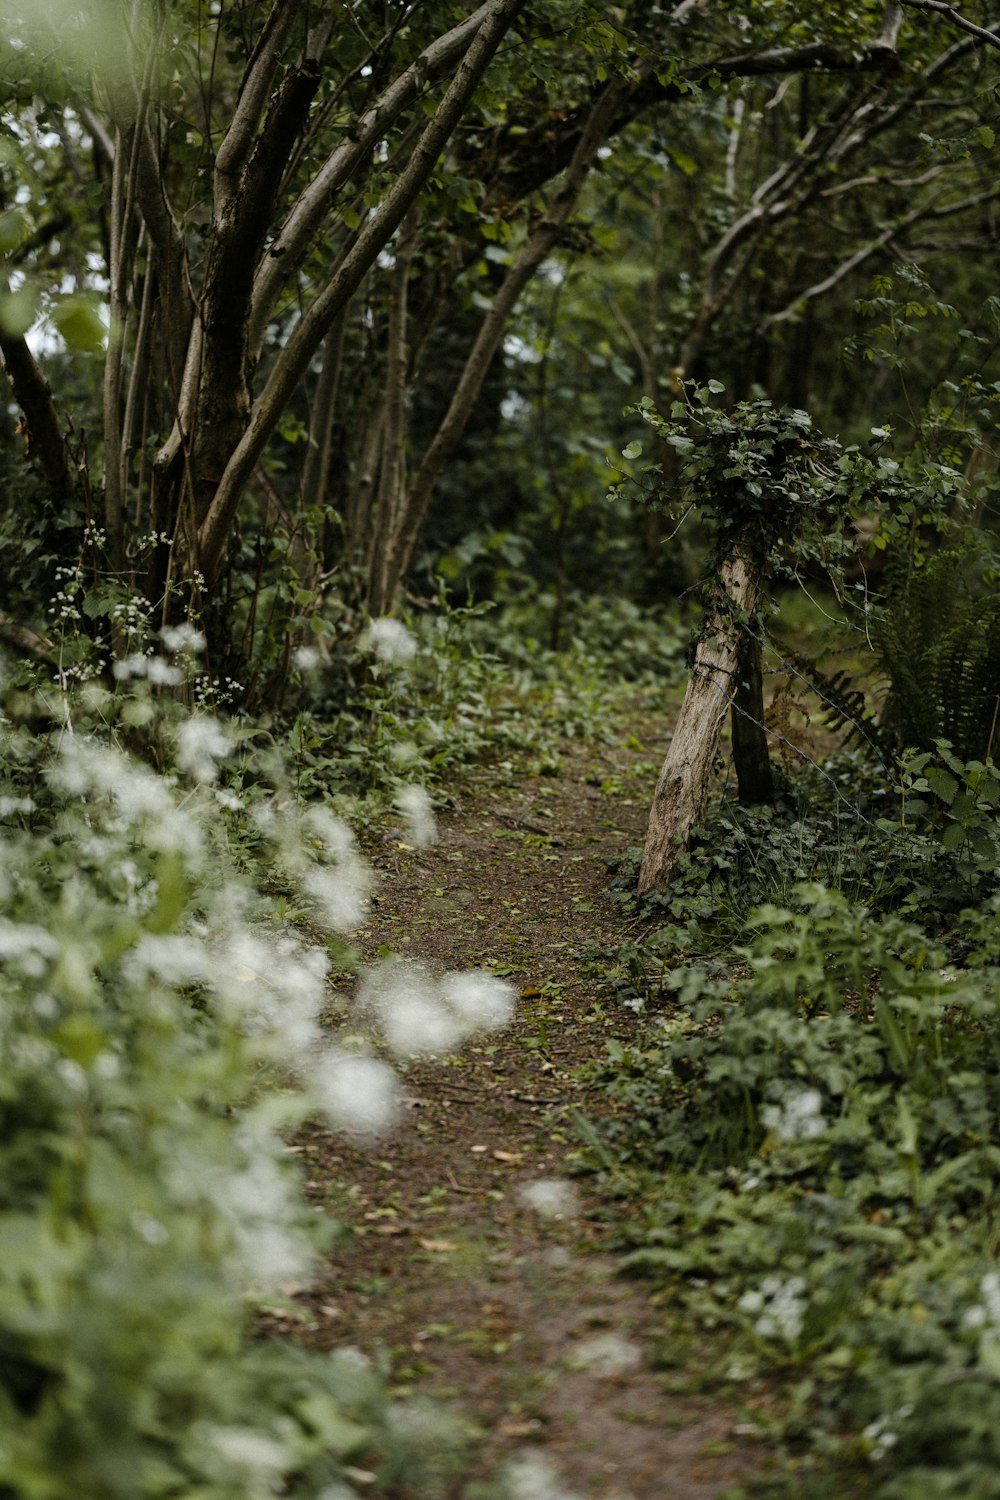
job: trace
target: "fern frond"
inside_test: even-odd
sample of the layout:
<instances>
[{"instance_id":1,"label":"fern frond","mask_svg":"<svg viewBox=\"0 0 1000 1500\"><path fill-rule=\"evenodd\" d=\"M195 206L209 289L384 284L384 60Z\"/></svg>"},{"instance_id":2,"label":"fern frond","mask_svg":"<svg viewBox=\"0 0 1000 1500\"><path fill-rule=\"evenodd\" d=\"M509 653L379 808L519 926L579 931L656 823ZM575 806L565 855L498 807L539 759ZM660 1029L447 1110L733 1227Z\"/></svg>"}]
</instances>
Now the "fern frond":
<instances>
[{"instance_id":1,"label":"fern frond","mask_svg":"<svg viewBox=\"0 0 1000 1500\"><path fill-rule=\"evenodd\" d=\"M960 760L984 759L988 753L1000 695L1000 593L980 583L976 555L951 549L936 554L912 573L898 596L873 616L870 629L872 643L891 684L883 722L895 733L898 744L931 751L936 739L948 739Z\"/></svg>"}]
</instances>

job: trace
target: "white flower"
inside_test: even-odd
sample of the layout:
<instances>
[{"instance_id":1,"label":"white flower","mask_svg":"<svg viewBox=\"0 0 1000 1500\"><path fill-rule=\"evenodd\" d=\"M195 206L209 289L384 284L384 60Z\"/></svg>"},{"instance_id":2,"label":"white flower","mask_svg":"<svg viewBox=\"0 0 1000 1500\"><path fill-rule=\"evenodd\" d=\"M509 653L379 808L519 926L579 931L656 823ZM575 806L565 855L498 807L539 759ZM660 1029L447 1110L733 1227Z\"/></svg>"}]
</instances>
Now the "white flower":
<instances>
[{"instance_id":1,"label":"white flower","mask_svg":"<svg viewBox=\"0 0 1000 1500\"><path fill-rule=\"evenodd\" d=\"M752 1314L759 1314L754 1324L755 1331L765 1338L779 1337L790 1343L796 1342L802 1331L806 1306L805 1294L808 1286L804 1278L796 1276L785 1278L772 1274L762 1281L759 1289L749 1291L740 1298L738 1306L742 1311Z\"/></svg>"},{"instance_id":2,"label":"white flower","mask_svg":"<svg viewBox=\"0 0 1000 1500\"><path fill-rule=\"evenodd\" d=\"M75 1060L63 1057L55 1064L55 1070L69 1089L75 1093L86 1093L88 1087L87 1076L82 1066Z\"/></svg>"},{"instance_id":3,"label":"white flower","mask_svg":"<svg viewBox=\"0 0 1000 1500\"><path fill-rule=\"evenodd\" d=\"M641 1361L641 1352L638 1347L612 1332L596 1335L579 1343L571 1354L570 1363L573 1368L586 1369L598 1377L608 1378L616 1376L636 1367Z\"/></svg>"},{"instance_id":4,"label":"white flower","mask_svg":"<svg viewBox=\"0 0 1000 1500\"><path fill-rule=\"evenodd\" d=\"M289 940L277 943L246 929L235 931L217 947L210 945L210 972L207 976L227 1013L239 1022L245 1033L267 1040L271 1051L297 1066L308 1058L320 1038L316 1019L325 1003L328 962L321 950L306 948Z\"/></svg>"},{"instance_id":5,"label":"white flower","mask_svg":"<svg viewBox=\"0 0 1000 1500\"><path fill-rule=\"evenodd\" d=\"M441 982L441 992L446 1003L462 1023L464 1030L486 1030L501 1027L509 1022L513 1014L516 1001L516 990L489 972L481 970L471 970L448 974Z\"/></svg>"},{"instance_id":6,"label":"white flower","mask_svg":"<svg viewBox=\"0 0 1000 1500\"><path fill-rule=\"evenodd\" d=\"M992 1271L983 1276L980 1282L980 1292L983 1299L982 1304L972 1306L966 1312L963 1320L964 1326L971 1328L984 1328L988 1327L992 1330L1000 1330L1000 1274Z\"/></svg>"},{"instance_id":7,"label":"white flower","mask_svg":"<svg viewBox=\"0 0 1000 1500\"><path fill-rule=\"evenodd\" d=\"M292 656L292 664L298 670L303 672L313 670L321 665L321 655L315 648L303 646L295 650Z\"/></svg>"},{"instance_id":8,"label":"white flower","mask_svg":"<svg viewBox=\"0 0 1000 1500\"><path fill-rule=\"evenodd\" d=\"M52 961L58 957L59 951L58 941L44 928L35 924L16 924L0 917L0 959L5 961L16 960L23 964L26 959L32 974L38 974L37 960Z\"/></svg>"},{"instance_id":9,"label":"white flower","mask_svg":"<svg viewBox=\"0 0 1000 1500\"><path fill-rule=\"evenodd\" d=\"M399 963L371 970L362 987L359 998L363 1007L373 1009L381 1024L387 1044L397 1056L408 1057L446 1051L458 1041L461 1028L453 1011L443 1002L438 985L425 971L411 963Z\"/></svg>"},{"instance_id":10,"label":"white flower","mask_svg":"<svg viewBox=\"0 0 1000 1500\"><path fill-rule=\"evenodd\" d=\"M543 1217L557 1219L574 1215L580 1210L576 1191L572 1184L563 1179L539 1179L521 1186L519 1193L521 1200Z\"/></svg>"},{"instance_id":11,"label":"white flower","mask_svg":"<svg viewBox=\"0 0 1000 1500\"><path fill-rule=\"evenodd\" d=\"M163 627L160 632L160 638L165 649L172 653L185 652L199 654L205 651L207 644L205 635L187 622L177 625Z\"/></svg>"},{"instance_id":12,"label":"white flower","mask_svg":"<svg viewBox=\"0 0 1000 1500\"><path fill-rule=\"evenodd\" d=\"M178 732L176 757L177 765L184 773L201 782L215 781L217 774L217 762L227 754L231 747L229 738L220 722L209 715L195 715L183 720Z\"/></svg>"},{"instance_id":13,"label":"white flower","mask_svg":"<svg viewBox=\"0 0 1000 1500\"><path fill-rule=\"evenodd\" d=\"M147 847L192 858L202 849L202 835L197 823L178 808L173 800L169 783L149 769L98 743L75 736L62 741L59 760L48 774L53 786L71 797L103 796L111 799L124 823L130 827L141 823Z\"/></svg>"},{"instance_id":14,"label":"white flower","mask_svg":"<svg viewBox=\"0 0 1000 1500\"><path fill-rule=\"evenodd\" d=\"M148 679L152 685L173 686L178 685L184 681L184 674L181 669L171 664L161 657L150 657L147 664L147 673Z\"/></svg>"},{"instance_id":15,"label":"white flower","mask_svg":"<svg viewBox=\"0 0 1000 1500\"><path fill-rule=\"evenodd\" d=\"M154 976L166 985L179 986L197 982L210 974L209 958L203 946L196 938L181 934L156 934L144 933L123 961L122 967L123 975L132 982L141 982Z\"/></svg>"},{"instance_id":16,"label":"white flower","mask_svg":"<svg viewBox=\"0 0 1000 1500\"><path fill-rule=\"evenodd\" d=\"M895 1447L899 1440L899 1435L893 1424L905 1423L913 1412L913 1406L907 1403L894 1412L884 1415L870 1423L863 1429L863 1436L874 1445L869 1455L869 1460L874 1463L881 1461L891 1449Z\"/></svg>"},{"instance_id":17,"label":"white flower","mask_svg":"<svg viewBox=\"0 0 1000 1500\"><path fill-rule=\"evenodd\" d=\"M399 789L394 800L395 805L402 814L406 822L409 842L417 847L426 847L437 842L438 835L436 822L430 797L422 786L410 785Z\"/></svg>"},{"instance_id":18,"label":"white flower","mask_svg":"<svg viewBox=\"0 0 1000 1500\"><path fill-rule=\"evenodd\" d=\"M788 1094L781 1106L769 1106L762 1110L761 1118L764 1125L781 1141L813 1139L823 1134L828 1125L822 1113L822 1096L818 1090L807 1089Z\"/></svg>"},{"instance_id":19,"label":"white flower","mask_svg":"<svg viewBox=\"0 0 1000 1500\"><path fill-rule=\"evenodd\" d=\"M136 653L125 658L117 660L112 664L112 671L114 678L118 681L128 681L134 677L145 677L147 670L147 659L143 656Z\"/></svg>"},{"instance_id":20,"label":"white flower","mask_svg":"<svg viewBox=\"0 0 1000 1500\"><path fill-rule=\"evenodd\" d=\"M504 1500L580 1500L579 1494L567 1488L557 1470L547 1459L535 1454L523 1454L512 1458L504 1469Z\"/></svg>"},{"instance_id":21,"label":"white flower","mask_svg":"<svg viewBox=\"0 0 1000 1500\"><path fill-rule=\"evenodd\" d=\"M361 648L373 652L380 660L392 665L401 665L413 660L417 650L416 640L402 623L386 615L372 621L359 642Z\"/></svg>"},{"instance_id":22,"label":"white flower","mask_svg":"<svg viewBox=\"0 0 1000 1500\"><path fill-rule=\"evenodd\" d=\"M515 991L491 974L476 970L437 978L416 963L399 962L377 966L369 971L359 991L359 1005L376 1013L389 1047L399 1056L408 1057L445 1052L476 1031L504 1025L509 1019L515 1004Z\"/></svg>"},{"instance_id":23,"label":"white flower","mask_svg":"<svg viewBox=\"0 0 1000 1500\"><path fill-rule=\"evenodd\" d=\"M356 860L340 862L336 867L315 866L306 872L302 879L303 890L315 902L318 909L316 915L326 926L337 932L348 932L356 928L363 922L367 910L370 879L366 867Z\"/></svg>"},{"instance_id":24,"label":"white flower","mask_svg":"<svg viewBox=\"0 0 1000 1500\"><path fill-rule=\"evenodd\" d=\"M399 1099L399 1082L394 1072L388 1065L368 1056L343 1052L333 1052L318 1060L311 1069L310 1080L314 1092L335 1128L354 1132L371 1137L382 1133L391 1126L396 1115Z\"/></svg>"},{"instance_id":25,"label":"white flower","mask_svg":"<svg viewBox=\"0 0 1000 1500\"><path fill-rule=\"evenodd\" d=\"M245 1151L245 1164L240 1171L219 1174L206 1186L229 1225L240 1277L248 1281L256 1291L273 1291L288 1283L304 1280L311 1269L312 1253L304 1236L297 1227L298 1195L290 1177L279 1168L278 1161L285 1149L281 1140L264 1132L255 1137L247 1130L241 1141Z\"/></svg>"},{"instance_id":26,"label":"white flower","mask_svg":"<svg viewBox=\"0 0 1000 1500\"><path fill-rule=\"evenodd\" d=\"M244 1427L218 1427L211 1431L210 1438L213 1446L219 1454L229 1462L253 1474L277 1481L291 1463L292 1456L286 1446L278 1440L256 1429Z\"/></svg>"},{"instance_id":27,"label":"white flower","mask_svg":"<svg viewBox=\"0 0 1000 1500\"><path fill-rule=\"evenodd\" d=\"M305 816L305 822L309 831L322 842L329 858L342 859L356 851L356 843L354 834L348 825L325 805L315 804L309 808Z\"/></svg>"}]
</instances>

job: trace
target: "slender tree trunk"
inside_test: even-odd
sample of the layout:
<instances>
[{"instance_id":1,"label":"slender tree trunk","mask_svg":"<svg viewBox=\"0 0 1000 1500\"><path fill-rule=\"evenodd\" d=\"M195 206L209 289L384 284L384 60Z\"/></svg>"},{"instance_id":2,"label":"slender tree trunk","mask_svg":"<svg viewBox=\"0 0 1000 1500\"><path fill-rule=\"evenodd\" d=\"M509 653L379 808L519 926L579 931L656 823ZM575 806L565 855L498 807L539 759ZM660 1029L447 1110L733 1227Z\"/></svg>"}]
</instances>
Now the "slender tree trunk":
<instances>
[{"instance_id":1,"label":"slender tree trunk","mask_svg":"<svg viewBox=\"0 0 1000 1500\"><path fill-rule=\"evenodd\" d=\"M699 822L705 809L722 725L732 700L740 662L741 640L744 633L738 616L755 612L759 604L765 561L747 549L738 548L720 569L719 584L723 599L710 616L696 651L691 677L670 746L654 794L638 888L640 894L669 885L692 828Z\"/></svg>"},{"instance_id":2,"label":"slender tree trunk","mask_svg":"<svg viewBox=\"0 0 1000 1500\"><path fill-rule=\"evenodd\" d=\"M774 785L764 720L762 651L760 641L744 629L740 645L737 675L733 693L731 722L733 757L737 778L740 803L748 806L771 802L774 798Z\"/></svg>"},{"instance_id":3,"label":"slender tree trunk","mask_svg":"<svg viewBox=\"0 0 1000 1500\"><path fill-rule=\"evenodd\" d=\"M572 159L551 202L514 261L483 320L449 406L407 491L399 522L399 534L393 562L393 572L386 577L385 592L390 601L395 596L414 551L438 477L463 436L493 360L499 348L511 314L522 293L556 245L578 201L600 149L610 133L616 108L629 87L624 79L612 79L597 98Z\"/></svg>"},{"instance_id":4,"label":"slender tree trunk","mask_svg":"<svg viewBox=\"0 0 1000 1500\"><path fill-rule=\"evenodd\" d=\"M373 616L383 615L393 606L399 569L398 555L402 515L404 511L407 479L406 451L407 439L406 398L410 363L408 331L408 296L410 267L417 219L411 215L397 250L390 299L385 397L386 418L382 430L382 448L378 491L370 549L368 588L368 609Z\"/></svg>"}]
</instances>

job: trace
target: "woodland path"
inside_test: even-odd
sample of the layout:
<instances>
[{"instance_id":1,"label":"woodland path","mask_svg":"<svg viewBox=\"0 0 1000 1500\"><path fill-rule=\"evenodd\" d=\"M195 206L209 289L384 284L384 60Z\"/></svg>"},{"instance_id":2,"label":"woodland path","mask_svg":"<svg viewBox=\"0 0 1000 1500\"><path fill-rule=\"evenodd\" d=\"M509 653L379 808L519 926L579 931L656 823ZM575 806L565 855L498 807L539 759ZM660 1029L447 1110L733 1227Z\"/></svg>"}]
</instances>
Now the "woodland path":
<instances>
[{"instance_id":1,"label":"woodland path","mask_svg":"<svg viewBox=\"0 0 1000 1500\"><path fill-rule=\"evenodd\" d=\"M506 763L469 774L439 822L439 843L414 851L388 835L372 853L380 891L359 942L367 958L381 947L448 969L489 968L513 982L521 996L512 1025L468 1044L460 1057L416 1063L405 1070L406 1119L374 1148L356 1149L316 1127L301 1143L312 1200L352 1226L352 1243L328 1257L320 1283L309 1292L310 1343L388 1354L394 1388L455 1403L472 1431L472 1474L423 1484L415 1500L452 1500L509 1495L520 1500L698 1500L723 1496L765 1462L760 1446L740 1433L740 1412L699 1391L699 1354L678 1341L642 1286L622 1279L602 1246L609 1226L582 1179L572 1182L576 1202L557 1216L539 1214L521 1194L527 1184L563 1177L580 1139L573 1116L600 1107L575 1074L580 1065L603 1054L605 1040L631 1036L635 1017L615 1000L588 948L626 937L629 919L609 897L607 859L640 842L668 725L643 714L641 729L613 745L566 743L554 775L530 775L523 765ZM517 1477L497 1488L491 1478L506 1467Z\"/></svg>"}]
</instances>

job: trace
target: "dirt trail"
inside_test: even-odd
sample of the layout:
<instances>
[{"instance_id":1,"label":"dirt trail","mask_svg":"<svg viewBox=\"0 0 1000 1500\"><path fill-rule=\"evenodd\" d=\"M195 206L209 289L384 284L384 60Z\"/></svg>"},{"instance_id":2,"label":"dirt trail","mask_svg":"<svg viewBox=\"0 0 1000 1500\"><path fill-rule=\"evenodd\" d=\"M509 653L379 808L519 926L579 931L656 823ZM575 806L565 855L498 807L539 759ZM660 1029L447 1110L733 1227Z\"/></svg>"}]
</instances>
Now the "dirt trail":
<instances>
[{"instance_id":1,"label":"dirt trail","mask_svg":"<svg viewBox=\"0 0 1000 1500\"><path fill-rule=\"evenodd\" d=\"M615 1002L585 953L588 943L623 937L627 921L607 895L607 857L639 841L666 731L661 721L623 746L565 746L557 775L534 777L508 766L475 773L440 823L440 842L417 852L388 837L374 855L381 891L361 942L367 957L384 947L447 968L489 967L512 981L522 996L513 1025L467 1046L461 1057L413 1065L405 1071L406 1119L373 1150L356 1150L317 1129L302 1142L311 1195L353 1226L353 1245L329 1257L323 1279L308 1298L315 1322L310 1342L388 1351L395 1386L457 1403L476 1431L474 1473L420 1492L419 1500L497 1493L486 1480L505 1462L521 1474L521 1493L543 1500L702 1500L722 1496L764 1460L759 1448L739 1434L740 1416L710 1398L692 1394L698 1374L671 1340L642 1287L621 1280L601 1246L607 1229L584 1186L538 1189L530 1184L566 1177L566 1157L579 1143L572 1114L589 1106L575 1068L633 1029L634 1017Z\"/></svg>"}]
</instances>

